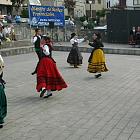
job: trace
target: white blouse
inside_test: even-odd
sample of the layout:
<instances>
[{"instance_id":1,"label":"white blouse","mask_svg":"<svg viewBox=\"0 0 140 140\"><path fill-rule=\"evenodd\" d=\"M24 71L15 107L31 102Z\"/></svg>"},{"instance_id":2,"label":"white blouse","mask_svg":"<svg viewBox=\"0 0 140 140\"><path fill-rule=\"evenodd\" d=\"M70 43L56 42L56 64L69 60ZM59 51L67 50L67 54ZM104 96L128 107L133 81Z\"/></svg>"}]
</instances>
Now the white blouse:
<instances>
[{"instance_id":1,"label":"white blouse","mask_svg":"<svg viewBox=\"0 0 140 140\"><path fill-rule=\"evenodd\" d=\"M3 71L4 65L4 61L1 55L0 56L0 75Z\"/></svg>"},{"instance_id":2,"label":"white blouse","mask_svg":"<svg viewBox=\"0 0 140 140\"><path fill-rule=\"evenodd\" d=\"M76 43L74 42L81 43L85 40L84 38L80 39L76 39L72 38L70 41L71 45L72 44Z\"/></svg>"},{"instance_id":3,"label":"white blouse","mask_svg":"<svg viewBox=\"0 0 140 140\"><path fill-rule=\"evenodd\" d=\"M47 56L50 55L49 49L48 45L44 45L43 49L43 53Z\"/></svg>"}]
</instances>

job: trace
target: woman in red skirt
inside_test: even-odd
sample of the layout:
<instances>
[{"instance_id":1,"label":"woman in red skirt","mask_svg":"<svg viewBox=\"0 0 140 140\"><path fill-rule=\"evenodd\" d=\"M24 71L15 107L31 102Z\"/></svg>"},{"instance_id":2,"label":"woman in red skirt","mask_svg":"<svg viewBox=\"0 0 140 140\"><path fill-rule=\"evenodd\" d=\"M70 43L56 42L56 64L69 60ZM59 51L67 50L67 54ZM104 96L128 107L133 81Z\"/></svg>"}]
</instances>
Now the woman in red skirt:
<instances>
[{"instance_id":1,"label":"woman in red skirt","mask_svg":"<svg viewBox=\"0 0 140 140\"><path fill-rule=\"evenodd\" d=\"M52 95L51 91L55 91L58 90L58 91L62 90L62 89L67 87L67 85L60 74L57 68L56 63L50 55L50 53L48 45L44 45L42 48L42 57L39 63L37 70L37 84L36 88L39 93L40 91L40 97L48 98L49 96L53 96ZM47 37L43 37L42 42L44 44L46 44ZM46 93L47 93L45 97L44 94Z\"/></svg>"}]
</instances>

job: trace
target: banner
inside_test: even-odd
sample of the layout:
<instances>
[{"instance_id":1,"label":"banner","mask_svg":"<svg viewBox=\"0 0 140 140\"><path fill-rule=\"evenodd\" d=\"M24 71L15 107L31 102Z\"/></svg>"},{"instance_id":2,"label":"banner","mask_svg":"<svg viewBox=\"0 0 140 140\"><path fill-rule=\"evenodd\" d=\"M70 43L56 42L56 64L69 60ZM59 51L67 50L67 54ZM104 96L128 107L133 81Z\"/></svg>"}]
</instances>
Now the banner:
<instances>
[{"instance_id":1,"label":"banner","mask_svg":"<svg viewBox=\"0 0 140 140\"><path fill-rule=\"evenodd\" d=\"M65 22L64 17L64 7L60 7L48 6L44 6L30 5L29 8L29 12L30 24L33 26L48 26L49 24L49 22L54 22L54 26L64 26Z\"/></svg>"}]
</instances>

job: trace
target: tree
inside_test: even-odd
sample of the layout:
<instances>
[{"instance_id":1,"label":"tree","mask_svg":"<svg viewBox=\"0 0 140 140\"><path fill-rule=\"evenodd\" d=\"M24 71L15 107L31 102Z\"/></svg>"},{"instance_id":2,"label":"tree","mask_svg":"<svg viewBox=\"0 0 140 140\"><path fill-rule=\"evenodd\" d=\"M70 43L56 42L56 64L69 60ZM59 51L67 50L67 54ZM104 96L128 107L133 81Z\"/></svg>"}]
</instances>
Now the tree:
<instances>
[{"instance_id":1,"label":"tree","mask_svg":"<svg viewBox=\"0 0 140 140\"><path fill-rule=\"evenodd\" d=\"M11 0L13 8L14 6L15 8L15 9L17 12L18 14L18 11L21 6L21 4L26 0Z\"/></svg>"},{"instance_id":2,"label":"tree","mask_svg":"<svg viewBox=\"0 0 140 140\"><path fill-rule=\"evenodd\" d=\"M72 16L73 18L74 14L74 10L76 3L74 0L64 0L65 9L66 7L68 11L68 15Z\"/></svg>"},{"instance_id":3,"label":"tree","mask_svg":"<svg viewBox=\"0 0 140 140\"><path fill-rule=\"evenodd\" d=\"M22 18L29 18L28 9L23 9L21 12L22 16L21 14Z\"/></svg>"},{"instance_id":4,"label":"tree","mask_svg":"<svg viewBox=\"0 0 140 140\"><path fill-rule=\"evenodd\" d=\"M106 12L105 9L103 9L101 10L96 12L96 15L99 17L105 17Z\"/></svg>"},{"instance_id":5,"label":"tree","mask_svg":"<svg viewBox=\"0 0 140 140\"><path fill-rule=\"evenodd\" d=\"M98 26L100 22L100 18L103 18L103 21L106 14L106 10L104 9L101 10L97 11L96 14L96 18L97 24Z\"/></svg>"}]
</instances>

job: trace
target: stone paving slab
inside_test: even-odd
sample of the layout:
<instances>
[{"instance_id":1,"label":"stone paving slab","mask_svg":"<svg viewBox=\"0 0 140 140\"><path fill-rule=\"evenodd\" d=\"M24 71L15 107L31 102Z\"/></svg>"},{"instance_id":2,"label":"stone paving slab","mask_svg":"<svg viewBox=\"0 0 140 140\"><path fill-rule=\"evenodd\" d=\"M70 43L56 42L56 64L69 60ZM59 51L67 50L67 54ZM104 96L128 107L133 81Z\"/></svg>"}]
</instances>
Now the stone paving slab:
<instances>
[{"instance_id":1,"label":"stone paving slab","mask_svg":"<svg viewBox=\"0 0 140 140\"><path fill-rule=\"evenodd\" d=\"M36 82L36 78L30 74L33 70L37 62L37 56L33 53L15 56L4 57L5 65L4 78L7 83L6 88L6 92L8 100L8 114L4 128L0 130L0 140L140 140L139 131L140 133L140 93L139 95L140 88L139 84L140 80L140 56L114 55L107 54L106 56L109 72L103 74L103 76L99 79L95 79L93 74L87 73L87 62L89 55L88 53L83 53L84 60L82 67L75 69L69 66L66 62L68 54L67 52L53 52L54 59L56 60L58 67L69 87L61 92L54 92L52 97L48 99L40 99L35 89Z\"/></svg>"}]
</instances>

